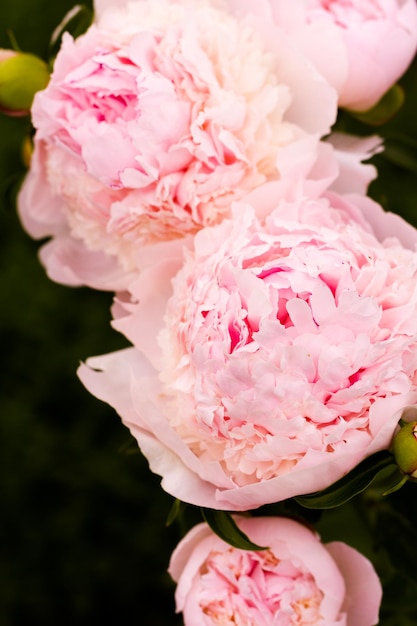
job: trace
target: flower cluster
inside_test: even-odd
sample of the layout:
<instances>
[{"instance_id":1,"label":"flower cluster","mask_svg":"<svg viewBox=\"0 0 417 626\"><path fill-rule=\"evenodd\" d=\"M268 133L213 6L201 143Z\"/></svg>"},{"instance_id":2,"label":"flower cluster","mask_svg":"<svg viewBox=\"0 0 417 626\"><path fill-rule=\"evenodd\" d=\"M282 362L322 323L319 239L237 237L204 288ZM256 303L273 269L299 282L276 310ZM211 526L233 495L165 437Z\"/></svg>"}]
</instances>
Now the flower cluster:
<instances>
[{"instance_id":1,"label":"flower cluster","mask_svg":"<svg viewBox=\"0 0 417 626\"><path fill-rule=\"evenodd\" d=\"M114 291L113 325L131 341L131 348L88 360L78 371L83 384L95 395L113 406L136 438L153 471L161 476L163 489L184 502L221 511L246 511L327 488L375 452L388 449L403 412L417 403L417 231L398 216L387 212L367 196L367 187L376 170L364 161L381 147L378 137L355 138L336 131L338 106L362 112L377 104L409 65L417 47L417 7L414 0L308 0L297 2L262 0L98 0L95 23L77 40L65 33L48 87L37 93L31 110L35 133L31 166L19 196L19 213L31 236L51 238L40 251L49 276L59 282ZM339 541L323 546L311 530L287 518L236 518L240 528L269 549L247 552L228 546L204 524L190 532L173 555L170 571L177 584L177 607L188 626L204 624L372 626L377 620L381 587L369 561Z\"/></svg>"}]
</instances>

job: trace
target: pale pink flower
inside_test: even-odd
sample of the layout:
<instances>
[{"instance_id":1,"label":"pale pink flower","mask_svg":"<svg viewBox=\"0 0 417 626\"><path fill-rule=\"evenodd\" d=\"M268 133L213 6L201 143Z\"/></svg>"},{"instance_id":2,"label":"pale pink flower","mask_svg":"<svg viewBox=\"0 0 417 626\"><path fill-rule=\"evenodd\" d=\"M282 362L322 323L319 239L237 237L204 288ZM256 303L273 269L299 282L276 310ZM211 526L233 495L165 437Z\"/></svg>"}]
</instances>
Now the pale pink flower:
<instances>
[{"instance_id":1,"label":"pale pink flower","mask_svg":"<svg viewBox=\"0 0 417 626\"><path fill-rule=\"evenodd\" d=\"M375 179L377 175L377 171L374 165L362 162L369 160L373 155L383 151L382 140L380 137L374 135L363 137L359 137L351 135L345 133L333 132L328 139L332 146L338 162L339 173L336 179L331 186L331 190L341 194L357 194L366 195L370 182Z\"/></svg>"},{"instance_id":2,"label":"pale pink flower","mask_svg":"<svg viewBox=\"0 0 417 626\"><path fill-rule=\"evenodd\" d=\"M402 75L413 59L417 46L417 6L415 0L299 0L292 2L285 0L260 0L254 3L249 0L229 0L238 9L242 6L246 9L250 9L262 19L269 19L288 32L299 49L303 50L321 72L338 91L340 106L356 110L366 110L373 106Z\"/></svg>"},{"instance_id":3,"label":"pale pink flower","mask_svg":"<svg viewBox=\"0 0 417 626\"><path fill-rule=\"evenodd\" d=\"M256 543L270 548L264 551L247 551L233 548L214 535L206 524L197 525L184 537L172 555L169 571L176 583L176 610L183 613L185 626L371 626L377 624L382 591L378 577L370 561L354 549L342 542L321 543L318 535L294 520L282 518L261 517L257 518L236 518L238 525Z\"/></svg>"},{"instance_id":4,"label":"pale pink flower","mask_svg":"<svg viewBox=\"0 0 417 626\"><path fill-rule=\"evenodd\" d=\"M163 477L162 485L168 492L186 502L225 510L245 510L327 487L375 451L387 448L403 408L417 402L417 231L395 215L386 213L369 198L359 196L350 198L329 194L328 199L284 201L260 224L251 206L235 203L233 219L198 232L184 262L177 249L157 250L131 290L140 302L118 301L114 325L132 341L135 348L91 360L79 372L84 383L93 394L113 405L138 441L153 470Z\"/></svg>"},{"instance_id":5,"label":"pale pink flower","mask_svg":"<svg viewBox=\"0 0 417 626\"><path fill-rule=\"evenodd\" d=\"M295 184L308 178L318 159L332 170L318 173L327 181L336 177L334 159L321 160L319 139L328 132L336 117L337 95L306 58L293 47L286 34L275 29L273 39L264 40L262 30L245 15L233 16L227 2L203 0L139 0L129 3L101 2L97 23L75 41L65 34L48 88L37 94L31 115L36 131L33 164L19 198L20 213L24 226L34 237L54 237L43 259L52 278L72 284L85 283L107 288L118 269L127 273L137 268L136 251L143 245L187 235L230 215L230 203L266 181L289 179ZM83 255L97 267L97 280L80 264L80 242L87 250ZM107 254L110 277L101 268L102 253ZM120 289L124 277L113 286Z\"/></svg>"}]
</instances>

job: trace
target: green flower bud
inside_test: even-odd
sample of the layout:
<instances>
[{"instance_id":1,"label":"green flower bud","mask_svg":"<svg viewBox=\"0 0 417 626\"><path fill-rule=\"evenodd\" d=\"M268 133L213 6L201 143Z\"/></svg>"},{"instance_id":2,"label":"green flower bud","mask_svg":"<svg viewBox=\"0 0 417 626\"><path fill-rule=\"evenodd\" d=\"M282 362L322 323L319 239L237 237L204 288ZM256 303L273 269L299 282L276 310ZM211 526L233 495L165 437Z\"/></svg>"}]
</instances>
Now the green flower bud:
<instances>
[{"instance_id":1,"label":"green flower bud","mask_svg":"<svg viewBox=\"0 0 417 626\"><path fill-rule=\"evenodd\" d=\"M417 421L413 421L404 423L393 439L392 446L392 450L399 468L407 475L412 478L417 478Z\"/></svg>"},{"instance_id":2,"label":"green flower bud","mask_svg":"<svg viewBox=\"0 0 417 626\"><path fill-rule=\"evenodd\" d=\"M40 90L45 88L49 81L50 74L47 64L41 59L33 54L17 52L6 50L0 50L0 110L9 115L24 115L29 113L35 93Z\"/></svg>"}]
</instances>

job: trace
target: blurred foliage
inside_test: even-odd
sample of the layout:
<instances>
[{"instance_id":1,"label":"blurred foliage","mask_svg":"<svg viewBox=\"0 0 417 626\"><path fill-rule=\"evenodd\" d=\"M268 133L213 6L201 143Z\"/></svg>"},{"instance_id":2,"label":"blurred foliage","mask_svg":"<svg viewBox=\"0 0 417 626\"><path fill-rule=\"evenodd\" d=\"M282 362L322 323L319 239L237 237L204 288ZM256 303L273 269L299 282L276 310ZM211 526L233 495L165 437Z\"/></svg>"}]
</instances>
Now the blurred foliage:
<instances>
[{"instance_id":1,"label":"blurred foliage","mask_svg":"<svg viewBox=\"0 0 417 626\"><path fill-rule=\"evenodd\" d=\"M50 282L36 257L38 246L21 229L15 210L15 195L24 172L21 145L30 128L29 120L0 117L0 271L3 288L3 305L0 310L0 329L3 363L1 382L0 455L0 536L0 626L81 626L105 619L105 624L122 624L127 620L153 626L181 624L181 619L174 615L173 584L166 573L170 552L187 529L202 519L196 507L180 506L178 517L168 528L165 524L174 500L164 493L114 411L87 394L74 374L80 359L124 346L124 340L109 327L111 295L86 289L71 289ZM417 486L410 483L397 492L383 498L375 482L365 491L344 505L328 511L308 510L291 501L259 509L256 514L285 514L315 525L325 541L336 540L346 541L371 558L385 586L380 625L385 626L409 626L417 624L417 590L415 532L417 517ZM379 169L379 178L371 184L370 193L388 210L397 212L417 226L417 64L413 65L402 81L406 101L397 115L376 130L343 112L338 121L339 128L364 135L377 133L385 137L386 151L372 159ZM0 47L11 47L8 28L22 49L47 58L51 34L74 3L70 0L16 0L0 3Z\"/></svg>"},{"instance_id":2,"label":"blurred foliage","mask_svg":"<svg viewBox=\"0 0 417 626\"><path fill-rule=\"evenodd\" d=\"M173 584L166 572L170 555L180 536L179 527L165 528L165 522L173 500L160 489L159 479L150 473L146 462L133 445L129 434L112 410L89 395L76 378L75 371L81 359L124 346L126 342L109 326L111 295L86 289L71 289L53 283L46 276L37 258L38 245L23 232L16 214L14 198L24 170L21 158L21 145L29 127L29 120L0 117L0 271L3 296L0 311L0 341L2 349L0 440L0 626L81 626L102 621L117 625L132 621L146 625L178 624L182 621L174 615ZM53 3L47 0L0 2L0 47L11 47L5 27L12 30L21 48L47 57L49 36L73 3L69 0Z\"/></svg>"}]
</instances>

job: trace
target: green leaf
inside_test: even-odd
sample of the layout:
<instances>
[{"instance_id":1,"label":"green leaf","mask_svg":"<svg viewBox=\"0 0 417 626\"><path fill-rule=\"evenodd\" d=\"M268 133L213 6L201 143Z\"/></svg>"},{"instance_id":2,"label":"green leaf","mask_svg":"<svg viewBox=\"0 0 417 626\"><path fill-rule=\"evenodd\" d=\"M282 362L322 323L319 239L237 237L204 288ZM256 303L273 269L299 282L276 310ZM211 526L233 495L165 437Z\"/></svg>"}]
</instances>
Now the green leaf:
<instances>
[{"instance_id":1,"label":"green leaf","mask_svg":"<svg viewBox=\"0 0 417 626\"><path fill-rule=\"evenodd\" d=\"M384 143L384 151L380 156L389 162L411 173L416 174L417 172L417 140L404 136L395 136L393 137L387 137Z\"/></svg>"},{"instance_id":2,"label":"green leaf","mask_svg":"<svg viewBox=\"0 0 417 626\"><path fill-rule=\"evenodd\" d=\"M407 483L409 479L407 475L404 475L398 467L394 467L391 472L389 476L384 479L384 486L382 494L384 496L386 496L396 492Z\"/></svg>"},{"instance_id":3,"label":"green leaf","mask_svg":"<svg viewBox=\"0 0 417 626\"><path fill-rule=\"evenodd\" d=\"M59 50L64 32L68 32L75 38L76 38L85 32L92 23L94 15L90 8L84 5L76 5L66 14L60 23L55 29L50 40L50 45L49 56L54 59Z\"/></svg>"},{"instance_id":4,"label":"green leaf","mask_svg":"<svg viewBox=\"0 0 417 626\"><path fill-rule=\"evenodd\" d=\"M267 550L269 548L259 546L251 541L246 534L241 531L232 517L228 512L202 508L201 511L203 518L210 527L212 531L224 541L234 547L239 549L255 551Z\"/></svg>"},{"instance_id":5,"label":"green leaf","mask_svg":"<svg viewBox=\"0 0 417 626\"><path fill-rule=\"evenodd\" d=\"M393 460L393 456L387 451L381 451L364 460L355 468L345 476L329 487L321 491L306 495L294 497L298 503L307 508L330 509L341 505L365 490L382 470L391 465L398 469Z\"/></svg>"},{"instance_id":6,"label":"green leaf","mask_svg":"<svg viewBox=\"0 0 417 626\"><path fill-rule=\"evenodd\" d=\"M375 106L368 110L359 112L349 110L350 115L351 115L363 123L373 126L380 126L386 123L396 115L403 105L405 97L403 88L398 84L396 84L386 92Z\"/></svg>"},{"instance_id":7,"label":"green leaf","mask_svg":"<svg viewBox=\"0 0 417 626\"><path fill-rule=\"evenodd\" d=\"M171 526L172 524L182 512L183 507L187 506L180 500L176 498L168 514L168 516L165 525L167 527Z\"/></svg>"},{"instance_id":8,"label":"green leaf","mask_svg":"<svg viewBox=\"0 0 417 626\"><path fill-rule=\"evenodd\" d=\"M11 47L14 51L19 52L21 52L21 48L20 48L14 33L11 29L7 29L7 34L10 41Z\"/></svg>"}]
</instances>

